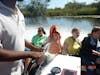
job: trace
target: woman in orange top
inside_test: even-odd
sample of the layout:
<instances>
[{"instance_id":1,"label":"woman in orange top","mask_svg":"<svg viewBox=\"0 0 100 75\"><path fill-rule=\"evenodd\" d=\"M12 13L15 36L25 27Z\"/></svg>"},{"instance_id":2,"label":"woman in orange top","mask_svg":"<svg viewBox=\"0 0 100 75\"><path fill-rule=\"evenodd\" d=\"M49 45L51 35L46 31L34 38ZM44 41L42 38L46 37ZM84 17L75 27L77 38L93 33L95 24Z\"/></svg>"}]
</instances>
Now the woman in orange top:
<instances>
[{"instance_id":1,"label":"woman in orange top","mask_svg":"<svg viewBox=\"0 0 100 75\"><path fill-rule=\"evenodd\" d=\"M61 45L60 41L61 37L57 27L56 25L52 25L50 29L50 34L48 40L49 45L48 50L49 53L52 54L58 54L62 52L61 49Z\"/></svg>"}]
</instances>

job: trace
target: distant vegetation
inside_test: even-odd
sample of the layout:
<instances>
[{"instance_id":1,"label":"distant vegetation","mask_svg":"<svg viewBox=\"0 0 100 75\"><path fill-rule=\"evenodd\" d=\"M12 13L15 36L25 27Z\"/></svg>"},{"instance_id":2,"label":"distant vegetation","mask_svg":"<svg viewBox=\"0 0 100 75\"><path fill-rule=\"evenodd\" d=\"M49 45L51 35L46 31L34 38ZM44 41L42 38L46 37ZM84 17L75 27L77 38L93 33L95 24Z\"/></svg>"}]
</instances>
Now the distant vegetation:
<instances>
[{"instance_id":1,"label":"distant vegetation","mask_svg":"<svg viewBox=\"0 0 100 75\"><path fill-rule=\"evenodd\" d=\"M67 3L63 9L59 8L51 9L47 9L47 11L46 12L48 16L70 16L83 15L100 15L100 2L96 3L94 3L87 5L84 3L70 2L68 4Z\"/></svg>"},{"instance_id":2,"label":"distant vegetation","mask_svg":"<svg viewBox=\"0 0 100 75\"><path fill-rule=\"evenodd\" d=\"M63 9L59 8L51 9L47 9L48 3L50 0L47 0L45 5L39 2L32 0L30 4L28 5L24 5L24 7L22 8L19 6L21 9L24 15L27 16L31 17L36 16L45 16L43 15L50 16L69 16L84 15L100 15L100 1L96 2L97 3L88 4L88 5L85 3L81 3L75 2L77 1L67 3Z\"/></svg>"},{"instance_id":3,"label":"distant vegetation","mask_svg":"<svg viewBox=\"0 0 100 75\"><path fill-rule=\"evenodd\" d=\"M46 15L46 11L48 4L48 2L51 0L42 0L44 1L40 0L30 0L30 3L27 5L23 3L19 3L17 4L18 6L21 10L24 15L29 17L38 16L42 16Z\"/></svg>"}]
</instances>

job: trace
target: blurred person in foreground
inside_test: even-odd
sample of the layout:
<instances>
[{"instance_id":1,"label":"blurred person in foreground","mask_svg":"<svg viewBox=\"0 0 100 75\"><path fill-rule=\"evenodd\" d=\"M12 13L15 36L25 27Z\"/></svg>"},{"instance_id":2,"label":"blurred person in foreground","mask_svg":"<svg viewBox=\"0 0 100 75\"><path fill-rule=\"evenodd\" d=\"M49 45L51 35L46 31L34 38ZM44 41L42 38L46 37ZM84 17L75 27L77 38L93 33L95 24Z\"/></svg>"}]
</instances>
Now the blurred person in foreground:
<instances>
[{"instance_id":1,"label":"blurred person in foreground","mask_svg":"<svg viewBox=\"0 0 100 75\"><path fill-rule=\"evenodd\" d=\"M22 60L19 59L32 58L36 58L36 59L38 63L38 64L42 61L43 55L42 56L41 52L32 52L35 51L42 51L42 49L40 48L35 48L34 46L24 39L24 24L25 26L24 18L22 14L16 5L16 2L19 1L24 1L22 0L0 0L0 75L21 75L23 71L23 65ZM32 51L29 52L25 51L24 52L25 46L31 49Z\"/></svg>"}]
</instances>

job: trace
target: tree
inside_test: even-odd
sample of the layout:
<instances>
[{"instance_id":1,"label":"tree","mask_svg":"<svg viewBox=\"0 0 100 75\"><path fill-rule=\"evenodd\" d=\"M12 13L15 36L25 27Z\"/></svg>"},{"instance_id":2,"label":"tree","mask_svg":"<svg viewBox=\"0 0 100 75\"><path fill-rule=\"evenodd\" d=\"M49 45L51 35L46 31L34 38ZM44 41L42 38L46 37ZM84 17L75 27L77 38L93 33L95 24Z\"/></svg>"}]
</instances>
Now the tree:
<instances>
[{"instance_id":1,"label":"tree","mask_svg":"<svg viewBox=\"0 0 100 75\"><path fill-rule=\"evenodd\" d=\"M31 6L29 7L33 7L30 9L34 11L34 13L31 13L35 16L42 16L46 14L46 8L48 4L48 2L51 0L31 0Z\"/></svg>"},{"instance_id":2,"label":"tree","mask_svg":"<svg viewBox=\"0 0 100 75\"><path fill-rule=\"evenodd\" d=\"M20 2L18 5L22 11L25 16L28 16L30 17L33 16L31 17L36 16L44 16L46 13L46 9L48 5L48 2L50 2L50 0L31 0L29 4L27 5L23 5L21 4L20 6ZM22 7L23 7L23 8L22 9Z\"/></svg>"}]
</instances>

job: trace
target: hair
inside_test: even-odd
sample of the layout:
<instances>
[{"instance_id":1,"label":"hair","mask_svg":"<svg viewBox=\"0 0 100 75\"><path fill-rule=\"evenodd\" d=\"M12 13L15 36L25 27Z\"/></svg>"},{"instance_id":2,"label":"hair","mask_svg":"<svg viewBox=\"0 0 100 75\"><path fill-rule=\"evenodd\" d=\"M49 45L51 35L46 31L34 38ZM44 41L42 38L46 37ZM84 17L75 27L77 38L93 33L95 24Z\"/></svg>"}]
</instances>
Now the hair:
<instances>
[{"instance_id":1,"label":"hair","mask_svg":"<svg viewBox=\"0 0 100 75\"><path fill-rule=\"evenodd\" d=\"M80 30L77 28L73 28L72 31L72 33Z\"/></svg>"},{"instance_id":2,"label":"hair","mask_svg":"<svg viewBox=\"0 0 100 75\"><path fill-rule=\"evenodd\" d=\"M50 32L49 37L52 38L53 38L53 33L56 31L58 35L57 36L58 40L59 39L61 38L60 34L56 25L52 25L50 29Z\"/></svg>"},{"instance_id":3,"label":"hair","mask_svg":"<svg viewBox=\"0 0 100 75\"><path fill-rule=\"evenodd\" d=\"M46 33L43 27L39 27L38 29L39 31L39 29L42 30L43 34L47 34Z\"/></svg>"},{"instance_id":4,"label":"hair","mask_svg":"<svg viewBox=\"0 0 100 75\"><path fill-rule=\"evenodd\" d=\"M94 27L92 30L91 34L94 32L96 32L100 31L100 27Z\"/></svg>"}]
</instances>

